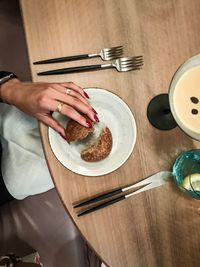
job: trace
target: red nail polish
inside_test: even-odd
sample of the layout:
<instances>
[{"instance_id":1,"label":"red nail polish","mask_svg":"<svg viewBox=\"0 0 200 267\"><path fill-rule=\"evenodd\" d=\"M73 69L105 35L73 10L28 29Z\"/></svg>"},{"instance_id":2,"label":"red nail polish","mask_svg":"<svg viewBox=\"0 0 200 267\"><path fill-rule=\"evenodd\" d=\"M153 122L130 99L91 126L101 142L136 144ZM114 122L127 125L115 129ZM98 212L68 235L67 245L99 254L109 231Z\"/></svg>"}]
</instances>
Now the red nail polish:
<instances>
[{"instance_id":1,"label":"red nail polish","mask_svg":"<svg viewBox=\"0 0 200 267\"><path fill-rule=\"evenodd\" d=\"M94 115L94 119L98 122L99 122L99 117L98 119L97 115Z\"/></svg>"},{"instance_id":2,"label":"red nail polish","mask_svg":"<svg viewBox=\"0 0 200 267\"><path fill-rule=\"evenodd\" d=\"M66 137L62 135L64 134L60 133L59 133L61 137L65 140L66 140Z\"/></svg>"},{"instance_id":3,"label":"red nail polish","mask_svg":"<svg viewBox=\"0 0 200 267\"><path fill-rule=\"evenodd\" d=\"M92 108L92 111L96 114L98 114L94 108Z\"/></svg>"},{"instance_id":4,"label":"red nail polish","mask_svg":"<svg viewBox=\"0 0 200 267\"><path fill-rule=\"evenodd\" d=\"M86 125L87 123L88 128L92 128L93 127L91 122L87 120L86 121Z\"/></svg>"},{"instance_id":5,"label":"red nail polish","mask_svg":"<svg viewBox=\"0 0 200 267\"><path fill-rule=\"evenodd\" d=\"M89 96L85 91L83 92L85 96L86 97L89 99Z\"/></svg>"}]
</instances>

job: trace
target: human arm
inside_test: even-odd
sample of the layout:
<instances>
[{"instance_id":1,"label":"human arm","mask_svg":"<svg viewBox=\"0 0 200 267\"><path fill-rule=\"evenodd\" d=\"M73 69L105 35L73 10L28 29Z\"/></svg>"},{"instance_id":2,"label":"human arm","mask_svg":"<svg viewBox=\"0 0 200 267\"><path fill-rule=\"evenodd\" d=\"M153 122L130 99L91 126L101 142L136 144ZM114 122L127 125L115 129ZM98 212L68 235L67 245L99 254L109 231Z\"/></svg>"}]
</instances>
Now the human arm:
<instances>
[{"instance_id":1,"label":"human arm","mask_svg":"<svg viewBox=\"0 0 200 267\"><path fill-rule=\"evenodd\" d=\"M71 82L57 83L22 83L18 78L14 78L4 83L0 87L0 91L1 101L11 105L15 106L24 112L36 118L47 125L51 127L58 132L61 136L65 138L65 131L62 125L52 117L52 113L57 110L59 103L63 103L62 110L62 114L67 116L77 121L81 124L87 127L91 127L91 123L87 119L82 116L82 114L86 114L92 121L98 121L98 119L95 111L89 103L87 99L88 97L82 88ZM70 94L66 94L66 89L71 89Z\"/></svg>"}]
</instances>

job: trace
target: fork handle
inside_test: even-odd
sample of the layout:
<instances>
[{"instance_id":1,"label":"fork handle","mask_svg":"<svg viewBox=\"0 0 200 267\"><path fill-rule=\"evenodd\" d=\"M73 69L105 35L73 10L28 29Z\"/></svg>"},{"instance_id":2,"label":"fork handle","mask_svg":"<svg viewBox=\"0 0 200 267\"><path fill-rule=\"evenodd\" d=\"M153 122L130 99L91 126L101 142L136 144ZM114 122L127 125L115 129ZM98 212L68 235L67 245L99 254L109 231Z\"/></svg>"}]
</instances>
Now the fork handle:
<instances>
[{"instance_id":1,"label":"fork handle","mask_svg":"<svg viewBox=\"0 0 200 267\"><path fill-rule=\"evenodd\" d=\"M93 207L79 213L78 216L79 217L87 214L98 210L111 205L122 200L126 199L127 198L123 195L121 196L120 196L111 200L109 200L106 202Z\"/></svg>"},{"instance_id":2,"label":"fork handle","mask_svg":"<svg viewBox=\"0 0 200 267\"><path fill-rule=\"evenodd\" d=\"M106 68L105 65L100 65L100 64L98 65L91 65L85 66L73 67L60 69L47 71L38 73L36 74L40 76L46 75L50 75L65 74L73 73L78 72L90 71L94 70L98 70L108 68L112 67L111 66L110 64L107 64Z\"/></svg>"},{"instance_id":3,"label":"fork handle","mask_svg":"<svg viewBox=\"0 0 200 267\"><path fill-rule=\"evenodd\" d=\"M87 59L91 57L90 56L89 54L81 54L83 55L78 55L63 57L55 58L39 61L37 61L33 63L34 65L43 64L56 63L70 61L83 59Z\"/></svg>"}]
</instances>

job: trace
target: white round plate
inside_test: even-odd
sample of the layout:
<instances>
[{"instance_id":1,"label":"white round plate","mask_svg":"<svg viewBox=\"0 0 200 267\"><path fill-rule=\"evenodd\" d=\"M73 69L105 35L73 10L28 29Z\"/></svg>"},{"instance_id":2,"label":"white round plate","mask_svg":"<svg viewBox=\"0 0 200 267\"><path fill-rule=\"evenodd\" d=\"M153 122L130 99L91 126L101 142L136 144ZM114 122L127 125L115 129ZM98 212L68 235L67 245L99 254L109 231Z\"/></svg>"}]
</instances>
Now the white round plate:
<instances>
[{"instance_id":1,"label":"white round plate","mask_svg":"<svg viewBox=\"0 0 200 267\"><path fill-rule=\"evenodd\" d=\"M107 174L119 168L128 158L132 152L136 141L136 135L137 133L135 120L133 115L129 108L122 99L121 99L116 95L103 89L95 88L89 88L84 90L89 94L92 107L97 111L100 121L107 125L111 131L113 139L113 146L110 155L103 160L93 163L82 160L80 156L81 146L81 142L68 144L62 137L51 128L49 128L49 137L50 145L55 156L66 168L78 174L89 176L98 176ZM53 115L65 128L69 119L56 112Z\"/></svg>"}]
</instances>

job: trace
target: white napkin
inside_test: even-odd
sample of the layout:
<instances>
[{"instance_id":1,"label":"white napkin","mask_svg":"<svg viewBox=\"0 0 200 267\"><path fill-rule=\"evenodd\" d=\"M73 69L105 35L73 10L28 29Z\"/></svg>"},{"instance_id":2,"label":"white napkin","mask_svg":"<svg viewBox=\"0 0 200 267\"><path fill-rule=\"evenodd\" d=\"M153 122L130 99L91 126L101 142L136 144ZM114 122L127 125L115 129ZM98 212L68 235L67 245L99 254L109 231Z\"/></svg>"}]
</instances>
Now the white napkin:
<instances>
[{"instance_id":1,"label":"white napkin","mask_svg":"<svg viewBox=\"0 0 200 267\"><path fill-rule=\"evenodd\" d=\"M44 192L54 187L54 186L49 173L44 156L39 133L38 125L38 121L34 118L22 112L13 106L2 103L0 103L0 135L2 147L2 155L1 168L4 181L8 190L13 197L17 199L22 199L28 196Z\"/></svg>"}]
</instances>

